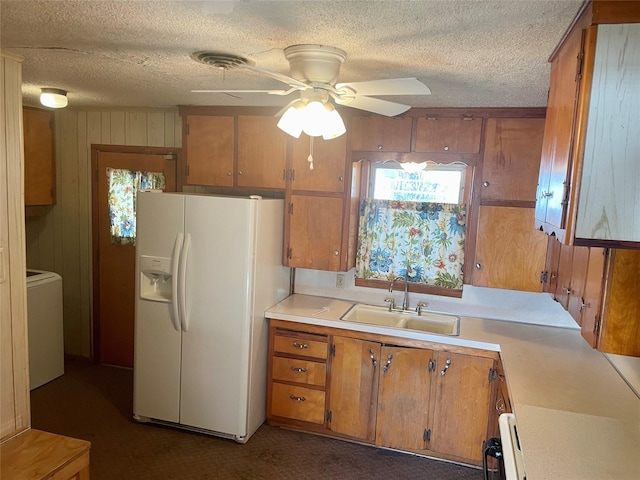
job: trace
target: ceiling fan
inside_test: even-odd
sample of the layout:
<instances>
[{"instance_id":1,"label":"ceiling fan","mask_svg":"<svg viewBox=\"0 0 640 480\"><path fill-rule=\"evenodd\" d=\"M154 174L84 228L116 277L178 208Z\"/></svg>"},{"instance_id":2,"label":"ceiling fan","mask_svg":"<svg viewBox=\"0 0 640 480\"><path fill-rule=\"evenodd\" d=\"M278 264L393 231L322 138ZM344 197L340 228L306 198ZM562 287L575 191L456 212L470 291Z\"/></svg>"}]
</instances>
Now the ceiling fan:
<instances>
[{"instance_id":1,"label":"ceiling fan","mask_svg":"<svg viewBox=\"0 0 640 480\"><path fill-rule=\"evenodd\" d=\"M300 92L300 98L293 101L277 114L283 114L290 106L302 101L306 103L317 100L327 105L329 96L338 104L387 116L395 116L408 110L410 106L371 97L373 96L426 95L431 93L430 89L416 78L400 78L344 83L337 83L341 64L346 60L346 53L338 48L322 45L301 44L290 46L284 49L284 54L290 65L290 76L256 66L255 62L238 55L214 51L195 52L192 56L196 61L222 69L241 68L248 69L273 78L289 86L287 90L192 90L192 92L209 93L263 93L285 96L295 92Z\"/></svg>"}]
</instances>

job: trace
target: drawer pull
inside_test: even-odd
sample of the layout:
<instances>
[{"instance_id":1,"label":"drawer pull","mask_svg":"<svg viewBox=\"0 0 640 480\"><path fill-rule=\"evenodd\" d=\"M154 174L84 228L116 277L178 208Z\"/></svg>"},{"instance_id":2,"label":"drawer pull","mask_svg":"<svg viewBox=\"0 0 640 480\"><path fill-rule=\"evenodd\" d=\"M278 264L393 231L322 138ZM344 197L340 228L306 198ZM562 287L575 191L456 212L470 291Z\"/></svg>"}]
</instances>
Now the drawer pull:
<instances>
[{"instance_id":1,"label":"drawer pull","mask_svg":"<svg viewBox=\"0 0 640 480\"><path fill-rule=\"evenodd\" d=\"M290 369L295 372L304 373L308 372L307 371L307 369L302 367L297 367L291 366Z\"/></svg>"},{"instance_id":2,"label":"drawer pull","mask_svg":"<svg viewBox=\"0 0 640 480\"><path fill-rule=\"evenodd\" d=\"M292 394L289 398L295 401L300 402L304 401L307 399L304 397L299 397Z\"/></svg>"},{"instance_id":3,"label":"drawer pull","mask_svg":"<svg viewBox=\"0 0 640 480\"><path fill-rule=\"evenodd\" d=\"M293 342L292 345L293 347L301 349L305 349L309 348L309 345L307 344L301 344L297 342Z\"/></svg>"}]
</instances>

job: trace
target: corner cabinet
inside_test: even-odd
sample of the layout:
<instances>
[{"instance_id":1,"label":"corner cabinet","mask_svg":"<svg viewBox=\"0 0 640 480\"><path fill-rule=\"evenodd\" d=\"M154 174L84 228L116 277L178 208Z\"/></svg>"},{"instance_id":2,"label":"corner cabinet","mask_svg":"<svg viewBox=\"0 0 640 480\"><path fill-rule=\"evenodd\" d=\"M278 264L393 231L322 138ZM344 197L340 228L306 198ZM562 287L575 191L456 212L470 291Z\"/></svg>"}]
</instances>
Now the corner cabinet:
<instances>
[{"instance_id":1,"label":"corner cabinet","mask_svg":"<svg viewBox=\"0 0 640 480\"><path fill-rule=\"evenodd\" d=\"M640 199L640 183L636 180L640 174L640 166L637 160L640 154L640 90L637 86L637 67L640 58L640 2L625 2L625 9L615 8L619 2L595 1L587 3L569 32L552 57L549 100L536 203L536 226L549 234L554 234L566 244L611 247L627 247L640 248L640 217L635 209Z\"/></svg>"},{"instance_id":2,"label":"corner cabinet","mask_svg":"<svg viewBox=\"0 0 640 480\"><path fill-rule=\"evenodd\" d=\"M271 319L270 324L270 338L267 416L268 423L359 441L377 446L424 454L475 465L482 465L482 444L495 428L490 422L495 419L490 407L497 397L496 370L498 363L498 353L340 329L301 324ZM322 377L326 367L326 379Z\"/></svg>"}]
</instances>

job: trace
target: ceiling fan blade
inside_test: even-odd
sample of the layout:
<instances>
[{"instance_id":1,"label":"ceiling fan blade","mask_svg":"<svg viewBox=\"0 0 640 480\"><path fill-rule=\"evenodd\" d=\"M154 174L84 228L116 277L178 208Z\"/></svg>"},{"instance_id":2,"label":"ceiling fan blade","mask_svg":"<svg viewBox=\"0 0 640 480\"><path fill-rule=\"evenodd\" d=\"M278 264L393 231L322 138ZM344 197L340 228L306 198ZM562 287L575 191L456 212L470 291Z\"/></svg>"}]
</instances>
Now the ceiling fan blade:
<instances>
[{"instance_id":1,"label":"ceiling fan blade","mask_svg":"<svg viewBox=\"0 0 640 480\"><path fill-rule=\"evenodd\" d=\"M284 96L300 89L292 88L288 90L221 90L210 89L196 90L191 90L192 93L266 93L272 95L280 95Z\"/></svg>"},{"instance_id":2,"label":"ceiling fan blade","mask_svg":"<svg viewBox=\"0 0 640 480\"><path fill-rule=\"evenodd\" d=\"M375 113L387 116L395 116L405 112L410 109L410 106L369 97L359 95L355 97L339 97L335 98L336 103L350 107Z\"/></svg>"},{"instance_id":3,"label":"ceiling fan blade","mask_svg":"<svg viewBox=\"0 0 640 480\"><path fill-rule=\"evenodd\" d=\"M424 84L415 78L398 78L394 79L387 79L346 83L340 83L336 85L336 89L339 90L345 87L355 92L359 95L372 95L376 96L393 95L426 95L431 94L431 90Z\"/></svg>"},{"instance_id":4,"label":"ceiling fan blade","mask_svg":"<svg viewBox=\"0 0 640 480\"><path fill-rule=\"evenodd\" d=\"M267 69L247 64L242 64L237 67L248 69L268 76L282 82L287 84L293 88L300 90L305 90L311 87L308 84L283 74Z\"/></svg>"}]
</instances>

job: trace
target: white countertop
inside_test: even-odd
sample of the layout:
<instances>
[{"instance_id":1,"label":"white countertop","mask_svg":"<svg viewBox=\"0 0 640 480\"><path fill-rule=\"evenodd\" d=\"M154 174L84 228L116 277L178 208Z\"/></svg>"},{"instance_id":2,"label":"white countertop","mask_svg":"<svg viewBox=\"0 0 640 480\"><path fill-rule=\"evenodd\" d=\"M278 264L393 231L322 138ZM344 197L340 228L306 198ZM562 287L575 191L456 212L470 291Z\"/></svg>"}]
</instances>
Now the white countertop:
<instances>
[{"instance_id":1,"label":"white countertop","mask_svg":"<svg viewBox=\"0 0 640 480\"><path fill-rule=\"evenodd\" d=\"M635 371L635 365L618 358L620 366L617 370L603 354L593 349L582 339L579 329L490 319L485 317L491 314L478 305L477 316L465 316L458 312L450 312L461 316L460 336L451 337L344 322L338 319L355 303L347 300L296 294L289 297L267 311L265 317L326 326L385 334L500 351L525 460L528 480L575 480L597 479L640 480L640 399L619 373L620 368ZM536 304L526 304L527 316L540 319L544 317L535 313ZM519 318L517 307L513 305L514 315ZM552 318L551 325L558 323Z\"/></svg>"}]
</instances>

